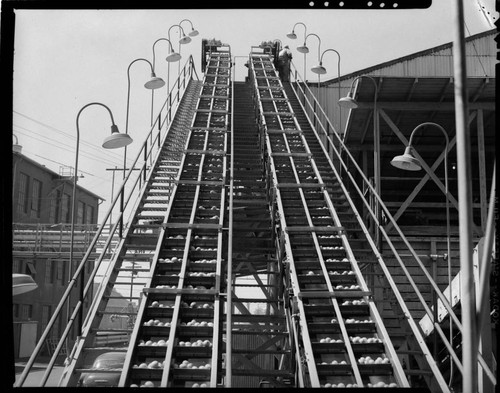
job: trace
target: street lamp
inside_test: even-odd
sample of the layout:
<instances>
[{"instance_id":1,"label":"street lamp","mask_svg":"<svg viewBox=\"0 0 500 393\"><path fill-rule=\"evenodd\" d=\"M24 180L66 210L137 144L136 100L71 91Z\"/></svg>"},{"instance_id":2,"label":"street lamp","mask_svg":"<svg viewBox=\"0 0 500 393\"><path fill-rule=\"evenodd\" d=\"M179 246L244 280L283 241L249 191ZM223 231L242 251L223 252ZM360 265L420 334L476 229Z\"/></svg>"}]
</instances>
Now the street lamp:
<instances>
[{"instance_id":1,"label":"street lamp","mask_svg":"<svg viewBox=\"0 0 500 393\"><path fill-rule=\"evenodd\" d=\"M195 29L194 28L192 22L188 19L183 19L180 23L179 21L179 26L184 22L186 21L190 23L191 27L191 32L190 32L187 34L191 37L198 36L199 34L199 32Z\"/></svg>"},{"instance_id":2,"label":"street lamp","mask_svg":"<svg viewBox=\"0 0 500 393\"><path fill-rule=\"evenodd\" d=\"M374 182L376 194L380 197L381 196L380 171L380 135L378 118L377 103L378 89L377 82L370 76L362 75L353 79L347 96L340 98L338 102L340 107L354 109L358 107L358 103L354 98L354 83L361 78L366 78L372 81L375 89L374 94L373 119L374 133ZM378 224L380 224L380 206L377 198L375 198L375 214ZM380 247L380 232L377 228L375 231L375 241L378 248Z\"/></svg>"},{"instance_id":3,"label":"street lamp","mask_svg":"<svg viewBox=\"0 0 500 393\"><path fill-rule=\"evenodd\" d=\"M290 39L297 39L297 35L295 34L294 30L297 25L302 25L304 28L304 41L307 34L307 28L305 24L301 22L296 22L298 23L295 23L292 29L291 33L286 34L286 36ZM304 53L304 73L303 77L305 83L306 80L306 53Z\"/></svg>"},{"instance_id":4,"label":"street lamp","mask_svg":"<svg viewBox=\"0 0 500 393\"><path fill-rule=\"evenodd\" d=\"M179 35L179 55L180 57L181 48L181 44L186 44L190 42L191 42L191 38L185 34L184 30L183 29L180 25L181 24L175 24L170 27L168 31L168 38L170 41L170 30L174 27L178 27ZM180 63L179 61L178 68L178 75L180 75Z\"/></svg>"},{"instance_id":5,"label":"street lamp","mask_svg":"<svg viewBox=\"0 0 500 393\"><path fill-rule=\"evenodd\" d=\"M330 51L336 53L338 57L338 97L340 98L341 91L340 80L341 73L340 68L341 57L339 53L339 52L334 49L325 49L321 54L321 56L319 56L319 64L311 68L311 71L319 75L323 75L327 73L327 71L322 62L323 61L323 57L325 53ZM342 124L341 115L342 111L339 111L339 131Z\"/></svg>"},{"instance_id":6,"label":"street lamp","mask_svg":"<svg viewBox=\"0 0 500 393\"><path fill-rule=\"evenodd\" d=\"M153 65L147 60L143 58L137 58L130 63L127 70L127 77L128 83L127 96L126 119L126 123L125 134L128 134L129 109L130 103L130 90L131 86L130 79L130 69L133 64L139 61L144 61L148 63L150 67L151 71L151 79L143 85L144 87L153 91L158 88L164 87L165 83L162 79L155 76ZM124 167L123 178L125 178L126 170L126 161L127 149L125 145L124 154ZM152 94L151 111L151 117L153 110L153 96Z\"/></svg>"},{"instance_id":7,"label":"street lamp","mask_svg":"<svg viewBox=\"0 0 500 393\"><path fill-rule=\"evenodd\" d=\"M69 278L72 279L73 250L74 248L74 228L76 209L76 193L78 176L79 142L80 138L79 121L80 115L84 109L95 104L103 107L108 111L111 118L111 135L106 138L103 144L103 147L109 149L124 147L132 142L132 138L126 134L120 133L117 126L115 124L111 110L104 104L96 102L92 102L82 107L77 115L76 122L76 126L77 136L76 141L75 166L73 177L72 204L71 211L70 251L69 252ZM78 331L81 332L83 321L83 302L84 278L84 271L82 271L80 277L80 306L78 327ZM68 302L68 318L71 305Z\"/></svg>"},{"instance_id":8,"label":"street lamp","mask_svg":"<svg viewBox=\"0 0 500 393\"><path fill-rule=\"evenodd\" d=\"M450 223L449 200L448 175L448 158L449 138L443 127L433 122L425 122L415 127L410 136L408 145L405 149L404 154L394 157L391 161L391 165L402 170L413 171L418 171L422 169L422 164L419 158L415 157L413 153L415 150L412 144L413 138L416 131L423 127L429 126L433 126L439 129L445 137L444 164L445 174L446 220L447 242L447 255L449 290L449 301L451 305L452 299L451 254L450 235ZM450 317L450 343L453 338L452 321ZM425 171L429 172L426 166ZM450 361L450 367L452 364Z\"/></svg>"},{"instance_id":9,"label":"street lamp","mask_svg":"<svg viewBox=\"0 0 500 393\"><path fill-rule=\"evenodd\" d=\"M166 38L159 38L154 42L152 47L153 55L152 68L154 73L155 67L155 45L160 41L167 41L169 44L169 53L167 57L166 58L167 63L168 61L167 78L167 97L170 93L169 88L169 81L170 75L169 77L170 67L170 62L175 62L180 60L181 58L181 54L174 51L172 44L170 40ZM153 101L154 94L154 90L152 93L152 99ZM151 119L151 124L152 122L152 117Z\"/></svg>"}]
</instances>

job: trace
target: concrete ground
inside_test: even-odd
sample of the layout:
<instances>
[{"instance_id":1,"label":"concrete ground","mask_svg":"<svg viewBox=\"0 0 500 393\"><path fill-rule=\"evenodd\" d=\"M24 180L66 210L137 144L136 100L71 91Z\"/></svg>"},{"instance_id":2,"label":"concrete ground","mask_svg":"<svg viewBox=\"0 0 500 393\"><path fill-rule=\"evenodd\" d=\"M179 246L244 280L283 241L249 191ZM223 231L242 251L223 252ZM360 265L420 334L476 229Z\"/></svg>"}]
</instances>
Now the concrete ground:
<instances>
[{"instance_id":1,"label":"concrete ground","mask_svg":"<svg viewBox=\"0 0 500 393\"><path fill-rule=\"evenodd\" d=\"M40 357L33 365L30 372L24 382L22 387L39 387L48 365L50 358L46 358ZM64 355L56 360L56 362L44 386L49 387L57 387L64 368ZM17 382L29 359L15 359L15 381Z\"/></svg>"}]
</instances>

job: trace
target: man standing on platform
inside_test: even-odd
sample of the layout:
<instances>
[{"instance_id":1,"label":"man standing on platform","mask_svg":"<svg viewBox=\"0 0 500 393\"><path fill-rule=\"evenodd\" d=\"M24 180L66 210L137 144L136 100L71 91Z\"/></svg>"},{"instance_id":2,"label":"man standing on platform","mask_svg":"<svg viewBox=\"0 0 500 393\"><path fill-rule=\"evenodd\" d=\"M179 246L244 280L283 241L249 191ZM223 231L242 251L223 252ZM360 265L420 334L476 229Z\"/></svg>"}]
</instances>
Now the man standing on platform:
<instances>
[{"instance_id":1,"label":"man standing on platform","mask_svg":"<svg viewBox=\"0 0 500 393\"><path fill-rule=\"evenodd\" d=\"M290 68L290 63L292 58L292 54L290 50L288 45L287 45L279 52L278 59L278 68L280 77L283 82L288 82L289 80Z\"/></svg>"}]
</instances>

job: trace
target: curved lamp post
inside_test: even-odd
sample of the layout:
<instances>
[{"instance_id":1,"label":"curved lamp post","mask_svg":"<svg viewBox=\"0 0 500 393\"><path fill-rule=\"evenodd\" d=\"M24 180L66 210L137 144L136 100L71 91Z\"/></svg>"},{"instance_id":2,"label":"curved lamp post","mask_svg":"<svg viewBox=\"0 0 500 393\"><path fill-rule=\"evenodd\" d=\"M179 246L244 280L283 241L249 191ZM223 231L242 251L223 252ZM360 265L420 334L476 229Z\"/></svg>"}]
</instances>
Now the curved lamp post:
<instances>
[{"instance_id":1,"label":"curved lamp post","mask_svg":"<svg viewBox=\"0 0 500 393\"><path fill-rule=\"evenodd\" d=\"M184 22L186 21L190 23L191 27L191 32L190 32L187 34L191 37L198 36L199 34L199 32L195 29L194 28L192 22L188 19L183 19L180 23L179 21L179 26Z\"/></svg>"},{"instance_id":2,"label":"curved lamp post","mask_svg":"<svg viewBox=\"0 0 500 393\"><path fill-rule=\"evenodd\" d=\"M412 144L414 135L420 128L428 126L433 126L440 130L445 138L444 162L445 176L446 218L447 244L447 258L448 272L449 296L450 306L453 298L452 295L451 256L450 233L449 188L448 187L448 158L449 138L443 127L438 124L431 122L425 122L415 127L410 136L408 145L405 149L404 154L394 157L391 161L391 165L397 168L408 171L418 171L422 169L421 161L413 154L414 149ZM450 343L453 337L452 322L450 317ZM450 368L453 363L450 361Z\"/></svg>"},{"instance_id":3,"label":"curved lamp post","mask_svg":"<svg viewBox=\"0 0 500 393\"><path fill-rule=\"evenodd\" d=\"M296 35L294 30L297 25L302 25L304 28L304 41L305 41L307 33L307 27L304 23L300 22L296 22L298 23L295 23L292 29L291 33L286 34L286 36L290 39L297 39L297 35ZM306 53L304 53L304 76L303 74L304 84L306 80Z\"/></svg>"},{"instance_id":4,"label":"curved lamp post","mask_svg":"<svg viewBox=\"0 0 500 393\"><path fill-rule=\"evenodd\" d=\"M361 78L366 78L372 81L375 89L374 94L373 120L374 130L374 173L375 191L381 197L380 171L380 137L377 106L378 89L377 82L370 76L362 75L353 79L348 95L345 97L340 98L338 102L340 106L345 108L354 109L358 107L357 101L353 98L354 92L354 83ZM377 199L375 197L375 215L378 223L380 224L380 207ZM377 228L375 231L375 240L376 244L380 249L380 233Z\"/></svg>"},{"instance_id":5,"label":"curved lamp post","mask_svg":"<svg viewBox=\"0 0 500 393\"><path fill-rule=\"evenodd\" d=\"M130 103L130 90L131 86L130 79L130 69L133 64L139 61L144 61L148 63L150 67L151 71L151 79L143 85L144 87L153 91L158 88L164 87L165 83L161 78L157 78L154 73L154 69L152 64L147 60L143 58L139 58L132 61L129 65L127 69L127 79L128 83L127 94L126 120L125 134L128 134L129 111ZM124 153L124 159L123 178L125 178L126 170L126 161L127 149L125 146ZM153 96L152 94L151 111L151 117L153 110Z\"/></svg>"},{"instance_id":6,"label":"curved lamp post","mask_svg":"<svg viewBox=\"0 0 500 393\"><path fill-rule=\"evenodd\" d=\"M184 30L183 29L180 24L175 24L170 27L168 31L168 38L170 41L170 30L174 27L178 27L179 35L179 55L180 57L181 47L182 44L186 44L191 42L191 38L185 34ZM178 68L178 75L180 75L180 63L179 61Z\"/></svg>"},{"instance_id":7,"label":"curved lamp post","mask_svg":"<svg viewBox=\"0 0 500 393\"><path fill-rule=\"evenodd\" d=\"M170 93L169 88L169 81L170 63L178 61L182 58L181 57L180 53L176 52L175 51L172 44L170 40L166 38L159 38L154 42L152 47L153 57L152 68L154 73L155 67L155 45L160 41L167 41L169 44L169 53L166 58L167 63L168 61L167 78L167 97ZM153 89L152 96L152 101L154 96L154 91ZM151 119L151 126L152 124L152 117Z\"/></svg>"},{"instance_id":8,"label":"curved lamp post","mask_svg":"<svg viewBox=\"0 0 500 393\"><path fill-rule=\"evenodd\" d=\"M320 56L321 50L320 51L321 44L321 40L319 36L314 33L310 33L305 36L304 43L302 46L297 47L297 49L300 53L304 53L305 54L309 53L309 49L306 44L307 38L310 36L315 36L318 40L318 60L320 60ZM319 95L319 94L320 74L318 74L318 97Z\"/></svg>"},{"instance_id":9,"label":"curved lamp post","mask_svg":"<svg viewBox=\"0 0 500 393\"><path fill-rule=\"evenodd\" d=\"M126 134L120 133L115 123L111 110L104 104L96 102L92 102L82 107L78 113L76 119L76 127L77 135L76 142L75 165L73 181L71 217L70 244L69 259L69 278L72 279L73 250L74 246L74 228L76 209L76 193L78 176L79 142L80 138L79 119L83 110L92 105L98 105L104 107L108 112L110 116L112 124L111 127L111 136L106 137L102 146L107 149L112 149L126 146L132 142L132 138ZM84 272L82 272L80 278L80 301L83 302L84 278ZM81 332L83 320L83 309L81 305L79 314L78 331ZM68 319L69 317L70 303L69 301L68 306Z\"/></svg>"},{"instance_id":10,"label":"curved lamp post","mask_svg":"<svg viewBox=\"0 0 500 393\"><path fill-rule=\"evenodd\" d=\"M339 52L334 49L327 49L323 51L319 57L319 64L311 68L311 71L319 75L323 75L327 73L327 71L322 62L324 54L330 51L336 53L338 57L338 95L340 99L341 90L340 79L341 73L340 69L341 57L339 53ZM342 124L341 111L339 111L339 131ZM328 104L327 102L327 106L328 108Z\"/></svg>"}]
</instances>

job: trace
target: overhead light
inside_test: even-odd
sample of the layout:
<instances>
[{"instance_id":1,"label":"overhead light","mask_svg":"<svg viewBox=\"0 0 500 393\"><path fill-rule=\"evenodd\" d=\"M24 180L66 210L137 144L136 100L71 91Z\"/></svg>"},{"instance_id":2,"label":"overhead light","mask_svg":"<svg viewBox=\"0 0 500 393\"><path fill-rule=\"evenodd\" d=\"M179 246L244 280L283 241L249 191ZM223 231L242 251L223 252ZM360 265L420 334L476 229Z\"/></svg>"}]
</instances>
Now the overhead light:
<instances>
[{"instance_id":1,"label":"overhead light","mask_svg":"<svg viewBox=\"0 0 500 393\"><path fill-rule=\"evenodd\" d=\"M309 53L309 49L308 48L305 44L305 42L303 46L301 46L297 47L297 50L301 53Z\"/></svg>"},{"instance_id":2,"label":"overhead light","mask_svg":"<svg viewBox=\"0 0 500 393\"><path fill-rule=\"evenodd\" d=\"M158 77L153 73L151 75L151 79L147 82L144 84L145 88L154 90L162 87L165 85L165 81L162 78Z\"/></svg>"},{"instance_id":3,"label":"overhead light","mask_svg":"<svg viewBox=\"0 0 500 393\"><path fill-rule=\"evenodd\" d=\"M106 137L102 145L105 149L112 149L124 147L130 144L133 140L128 134L120 133L117 126L113 124L111 127L112 133L110 136Z\"/></svg>"},{"instance_id":4,"label":"overhead light","mask_svg":"<svg viewBox=\"0 0 500 393\"><path fill-rule=\"evenodd\" d=\"M412 171L418 171L422 169L419 160L412 154L412 150L411 146L407 146L403 155L396 156L391 160L391 164L395 167L403 170Z\"/></svg>"},{"instance_id":5,"label":"overhead light","mask_svg":"<svg viewBox=\"0 0 500 393\"><path fill-rule=\"evenodd\" d=\"M38 286L32 277L32 276L25 274L21 274L14 273L12 276L12 292L13 296L19 295L36 289Z\"/></svg>"},{"instance_id":6,"label":"overhead light","mask_svg":"<svg viewBox=\"0 0 500 393\"><path fill-rule=\"evenodd\" d=\"M179 43L182 44L186 44L191 42L191 38L189 36L183 35L184 36L180 38Z\"/></svg>"},{"instance_id":7,"label":"overhead light","mask_svg":"<svg viewBox=\"0 0 500 393\"><path fill-rule=\"evenodd\" d=\"M286 34L287 37L291 39L296 39L297 37L297 36L294 32L293 30L291 33Z\"/></svg>"},{"instance_id":8,"label":"overhead light","mask_svg":"<svg viewBox=\"0 0 500 393\"><path fill-rule=\"evenodd\" d=\"M348 96L340 98L338 101L339 105L340 106L344 108L354 109L358 107L358 104L356 100L352 97L352 93L350 91L348 95Z\"/></svg>"},{"instance_id":9,"label":"overhead light","mask_svg":"<svg viewBox=\"0 0 500 393\"><path fill-rule=\"evenodd\" d=\"M172 52L166 57L166 61L171 62L175 62L180 60L182 56L181 55L181 54L176 52Z\"/></svg>"},{"instance_id":10,"label":"overhead light","mask_svg":"<svg viewBox=\"0 0 500 393\"><path fill-rule=\"evenodd\" d=\"M196 29L192 29L192 30L188 35L192 37L194 37L198 35L199 35L199 33Z\"/></svg>"},{"instance_id":11,"label":"overhead light","mask_svg":"<svg viewBox=\"0 0 500 393\"><path fill-rule=\"evenodd\" d=\"M316 66L312 67L311 70L314 73L322 75L327 73L326 68L322 66L322 64L321 63Z\"/></svg>"}]
</instances>

